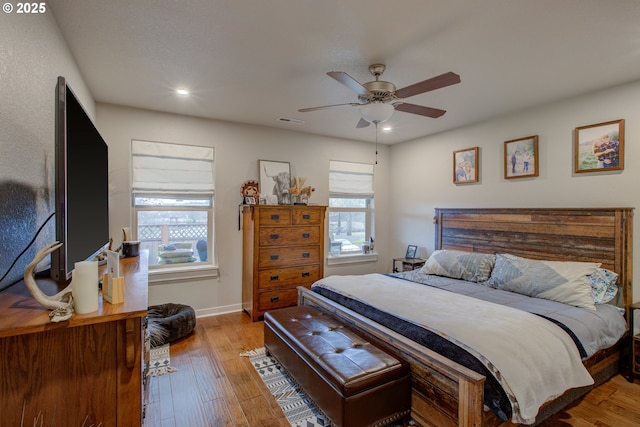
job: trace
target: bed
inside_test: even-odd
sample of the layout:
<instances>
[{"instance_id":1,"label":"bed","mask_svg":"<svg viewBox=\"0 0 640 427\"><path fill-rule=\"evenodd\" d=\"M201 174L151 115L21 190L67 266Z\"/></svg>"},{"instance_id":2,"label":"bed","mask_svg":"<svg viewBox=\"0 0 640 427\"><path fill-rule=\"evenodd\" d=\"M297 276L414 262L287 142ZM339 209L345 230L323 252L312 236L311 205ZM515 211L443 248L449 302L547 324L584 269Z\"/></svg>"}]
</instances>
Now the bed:
<instances>
[{"instance_id":1,"label":"bed","mask_svg":"<svg viewBox=\"0 0 640 427\"><path fill-rule=\"evenodd\" d=\"M631 303L632 222L633 208L552 209L436 209L435 222L435 249L439 251L461 251L482 254L506 254L531 260L595 263L618 274L617 283L619 291L613 302L626 315L620 340L605 345L603 349L592 349L582 356L580 363L593 379L593 383L574 387L542 405L534 420L527 419L526 424L537 423L563 408L597 385L620 372L628 376L629 307ZM517 424L522 418L507 419L488 404L491 399L493 376L464 363L462 358L441 355L408 338L404 330L397 332L386 325L384 318L372 316L378 321L370 320L371 313L357 308L347 308L345 300L332 301L319 283L310 290L301 287L299 304L315 306L346 322L375 342L408 361L412 371L412 418L422 425L453 426L492 426ZM409 273L399 278L377 275L381 281L400 281L405 286L415 286L417 273ZM444 286L467 287L465 283L452 285L443 278ZM362 276L346 280L355 283L369 278ZM511 353L503 350L508 362ZM402 293L415 292L405 289ZM379 297L385 300L393 298Z\"/></svg>"}]
</instances>

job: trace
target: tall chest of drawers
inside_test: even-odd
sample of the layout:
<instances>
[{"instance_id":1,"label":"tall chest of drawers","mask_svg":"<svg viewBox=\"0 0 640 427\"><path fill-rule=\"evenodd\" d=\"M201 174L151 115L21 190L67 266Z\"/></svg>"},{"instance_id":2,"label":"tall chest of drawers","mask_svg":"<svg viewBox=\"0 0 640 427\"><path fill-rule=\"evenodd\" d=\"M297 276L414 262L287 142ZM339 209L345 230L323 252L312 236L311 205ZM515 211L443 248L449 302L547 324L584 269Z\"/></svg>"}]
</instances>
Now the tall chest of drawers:
<instances>
[{"instance_id":1,"label":"tall chest of drawers","mask_svg":"<svg viewBox=\"0 0 640 427\"><path fill-rule=\"evenodd\" d=\"M297 304L297 286L309 286L317 280L323 277L325 241L325 218L326 206L315 206L293 205L289 206L261 205L245 205L243 209L243 256L242 301L243 310L249 314L253 321L257 321L267 311Z\"/></svg>"}]
</instances>

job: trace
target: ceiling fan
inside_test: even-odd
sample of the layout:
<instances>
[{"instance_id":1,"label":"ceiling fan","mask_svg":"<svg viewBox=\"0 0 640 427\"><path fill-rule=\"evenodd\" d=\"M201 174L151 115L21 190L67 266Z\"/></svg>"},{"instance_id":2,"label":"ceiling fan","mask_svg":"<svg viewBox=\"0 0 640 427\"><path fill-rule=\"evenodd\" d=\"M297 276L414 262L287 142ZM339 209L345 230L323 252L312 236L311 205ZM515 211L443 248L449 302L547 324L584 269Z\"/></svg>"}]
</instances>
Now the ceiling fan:
<instances>
[{"instance_id":1,"label":"ceiling fan","mask_svg":"<svg viewBox=\"0 0 640 427\"><path fill-rule=\"evenodd\" d=\"M330 105L299 109L298 112L306 112L342 106L360 106L361 118L355 127L359 128L365 127L372 123L377 124L389 119L395 110L433 118L441 117L447 111L439 109L403 102L405 98L459 83L461 77L452 71L399 89L392 83L386 81L378 80L387 67L383 64L374 64L368 67L370 72L376 79L373 81L362 84L346 73L341 71L331 71L326 74L355 92L358 96L358 102Z\"/></svg>"}]
</instances>

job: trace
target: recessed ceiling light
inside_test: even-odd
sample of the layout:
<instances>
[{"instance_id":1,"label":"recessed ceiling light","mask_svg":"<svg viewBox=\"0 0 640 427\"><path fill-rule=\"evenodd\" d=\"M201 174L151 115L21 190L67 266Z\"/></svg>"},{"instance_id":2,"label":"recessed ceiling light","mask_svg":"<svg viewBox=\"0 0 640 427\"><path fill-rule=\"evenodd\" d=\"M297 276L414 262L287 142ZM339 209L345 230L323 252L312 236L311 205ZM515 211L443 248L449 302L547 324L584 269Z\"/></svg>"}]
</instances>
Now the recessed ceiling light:
<instances>
[{"instance_id":1,"label":"recessed ceiling light","mask_svg":"<svg viewBox=\"0 0 640 427\"><path fill-rule=\"evenodd\" d=\"M388 132L392 130L393 129L389 126L385 126L387 127L383 127L383 131Z\"/></svg>"},{"instance_id":2,"label":"recessed ceiling light","mask_svg":"<svg viewBox=\"0 0 640 427\"><path fill-rule=\"evenodd\" d=\"M188 95L189 93L189 91L185 89L177 89L176 92L177 94L182 95Z\"/></svg>"}]
</instances>

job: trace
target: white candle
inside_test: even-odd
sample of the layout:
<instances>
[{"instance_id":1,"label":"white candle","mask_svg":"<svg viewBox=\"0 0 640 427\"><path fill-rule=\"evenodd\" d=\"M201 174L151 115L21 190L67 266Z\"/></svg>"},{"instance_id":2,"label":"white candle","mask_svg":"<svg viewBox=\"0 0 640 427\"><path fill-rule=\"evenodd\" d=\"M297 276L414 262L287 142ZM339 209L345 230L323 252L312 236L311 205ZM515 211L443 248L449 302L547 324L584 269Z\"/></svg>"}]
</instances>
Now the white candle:
<instances>
[{"instance_id":1,"label":"white candle","mask_svg":"<svg viewBox=\"0 0 640 427\"><path fill-rule=\"evenodd\" d=\"M98 310L98 297L99 293L98 286L98 262L92 261L76 262L72 276L72 291L74 308L76 313L81 314L93 312Z\"/></svg>"}]
</instances>

